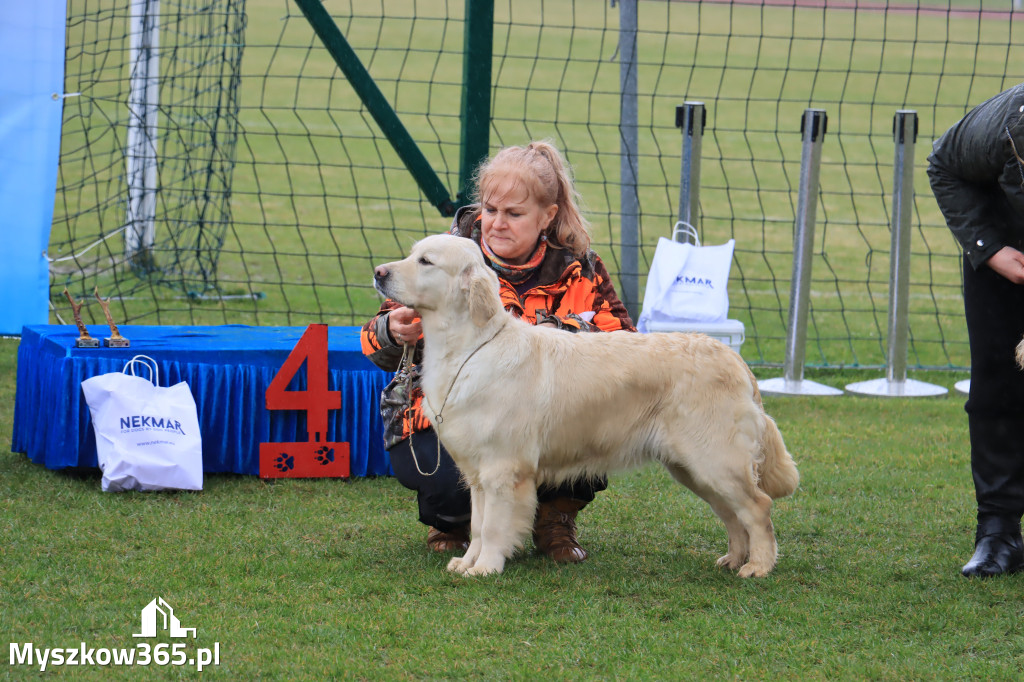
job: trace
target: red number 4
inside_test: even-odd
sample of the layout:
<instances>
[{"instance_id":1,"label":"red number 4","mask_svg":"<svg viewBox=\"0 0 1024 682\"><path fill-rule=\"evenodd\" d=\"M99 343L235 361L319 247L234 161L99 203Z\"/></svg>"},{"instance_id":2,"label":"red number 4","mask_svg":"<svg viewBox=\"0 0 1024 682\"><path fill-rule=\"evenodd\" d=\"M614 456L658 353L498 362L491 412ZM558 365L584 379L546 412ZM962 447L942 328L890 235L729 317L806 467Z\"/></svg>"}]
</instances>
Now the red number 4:
<instances>
[{"instance_id":1,"label":"red number 4","mask_svg":"<svg viewBox=\"0 0 1024 682\"><path fill-rule=\"evenodd\" d=\"M347 477L349 473L349 443L327 443L328 413L341 408L341 391L328 391L328 343L327 324L311 324L305 331L270 384L265 394L267 410L292 410L306 412L307 442L287 443L261 443L260 448L260 477L315 477L336 476ZM304 363L306 367L307 385L305 390L286 390Z\"/></svg>"}]
</instances>

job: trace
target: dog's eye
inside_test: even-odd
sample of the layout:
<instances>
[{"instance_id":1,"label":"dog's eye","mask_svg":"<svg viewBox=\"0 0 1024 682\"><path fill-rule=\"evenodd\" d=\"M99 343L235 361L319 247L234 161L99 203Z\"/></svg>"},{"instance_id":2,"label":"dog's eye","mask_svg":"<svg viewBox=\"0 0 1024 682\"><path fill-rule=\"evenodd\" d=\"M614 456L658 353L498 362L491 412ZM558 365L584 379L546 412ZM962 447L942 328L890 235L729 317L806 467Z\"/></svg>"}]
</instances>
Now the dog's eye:
<instances>
[{"instance_id":1,"label":"dog's eye","mask_svg":"<svg viewBox=\"0 0 1024 682\"><path fill-rule=\"evenodd\" d=\"M432 265L431 261L426 257L425 256L421 256L418 261L418 263L425 266L429 266Z\"/></svg>"}]
</instances>

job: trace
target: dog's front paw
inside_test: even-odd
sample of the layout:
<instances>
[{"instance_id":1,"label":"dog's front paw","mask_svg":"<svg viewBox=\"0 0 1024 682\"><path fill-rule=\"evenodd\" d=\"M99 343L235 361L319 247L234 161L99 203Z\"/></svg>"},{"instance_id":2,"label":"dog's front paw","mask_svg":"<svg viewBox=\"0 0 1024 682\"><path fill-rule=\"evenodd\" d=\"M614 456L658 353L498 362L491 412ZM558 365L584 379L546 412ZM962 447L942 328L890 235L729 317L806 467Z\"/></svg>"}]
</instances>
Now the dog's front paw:
<instances>
[{"instance_id":1,"label":"dog's front paw","mask_svg":"<svg viewBox=\"0 0 1024 682\"><path fill-rule=\"evenodd\" d=\"M465 559L465 557L455 557L450 560L447 566L448 571L462 574L466 574L468 570L472 569L473 564Z\"/></svg>"},{"instance_id":2,"label":"dog's front paw","mask_svg":"<svg viewBox=\"0 0 1024 682\"><path fill-rule=\"evenodd\" d=\"M718 559L716 562L716 566L733 570L739 569L743 564L743 557L735 556L731 554L726 554Z\"/></svg>"},{"instance_id":3,"label":"dog's front paw","mask_svg":"<svg viewBox=\"0 0 1024 682\"><path fill-rule=\"evenodd\" d=\"M464 575L471 576L483 576L493 574L502 573L505 562L504 556L491 552L483 552L476 560L473 564L464 571Z\"/></svg>"},{"instance_id":4,"label":"dog's front paw","mask_svg":"<svg viewBox=\"0 0 1024 682\"><path fill-rule=\"evenodd\" d=\"M748 562L741 567L738 572L738 576L742 578L757 577L764 577L772 570L773 566L752 562Z\"/></svg>"},{"instance_id":5,"label":"dog's front paw","mask_svg":"<svg viewBox=\"0 0 1024 682\"><path fill-rule=\"evenodd\" d=\"M498 567L482 565L478 563L464 572L464 575L469 576L483 576L501 573L502 571L502 567Z\"/></svg>"}]
</instances>

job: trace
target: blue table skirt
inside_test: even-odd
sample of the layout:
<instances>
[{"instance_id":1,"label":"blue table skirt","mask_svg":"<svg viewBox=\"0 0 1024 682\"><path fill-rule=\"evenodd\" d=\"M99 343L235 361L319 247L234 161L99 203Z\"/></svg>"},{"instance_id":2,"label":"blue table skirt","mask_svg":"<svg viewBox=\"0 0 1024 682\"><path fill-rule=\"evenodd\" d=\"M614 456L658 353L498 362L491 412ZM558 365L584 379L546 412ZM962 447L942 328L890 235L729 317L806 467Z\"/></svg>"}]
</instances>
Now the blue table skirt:
<instances>
[{"instance_id":1,"label":"blue table skirt","mask_svg":"<svg viewBox=\"0 0 1024 682\"><path fill-rule=\"evenodd\" d=\"M17 384L11 452L25 453L33 461L51 469L98 466L94 431L80 384L86 378L123 369L125 362L138 353L150 356L159 364L161 386L187 381L196 401L203 443L204 471L258 475L259 443L308 441L304 412L266 410L265 391L306 327L254 327L238 325L203 327L155 326L120 326L121 334L132 342L129 349L75 348L78 331L74 326L38 325L24 327L18 351ZM390 475L388 454L383 446L383 426L379 411L379 395L392 376L370 363L361 352L358 327L330 327L328 344L329 390L341 391L342 408L330 412L326 441L350 443L351 476ZM91 336L100 339L111 334L106 326L88 326ZM289 390L301 390L305 385L305 369L289 384Z\"/></svg>"}]
</instances>

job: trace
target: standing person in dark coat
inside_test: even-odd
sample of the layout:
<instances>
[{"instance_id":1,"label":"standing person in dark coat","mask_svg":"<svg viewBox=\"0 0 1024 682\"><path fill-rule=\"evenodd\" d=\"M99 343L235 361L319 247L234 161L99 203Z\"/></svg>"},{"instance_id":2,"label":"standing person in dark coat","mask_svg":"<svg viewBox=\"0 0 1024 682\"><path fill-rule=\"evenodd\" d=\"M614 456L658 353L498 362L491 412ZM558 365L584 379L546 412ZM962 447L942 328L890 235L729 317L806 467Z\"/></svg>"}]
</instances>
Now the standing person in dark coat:
<instances>
[{"instance_id":1,"label":"standing person in dark coat","mask_svg":"<svg viewBox=\"0 0 1024 682\"><path fill-rule=\"evenodd\" d=\"M972 468L977 504L977 526L974 555L961 571L967 577L983 577L1016 572L1024 568L1024 546L1021 535L1021 518L1024 513L1024 373L1015 365L1015 348L1024 336L1024 156L1024 82L1001 93L974 108L934 143L928 169L931 187L949 227L964 251L964 301L971 356L971 388L965 407L968 416Z\"/></svg>"}]
</instances>

